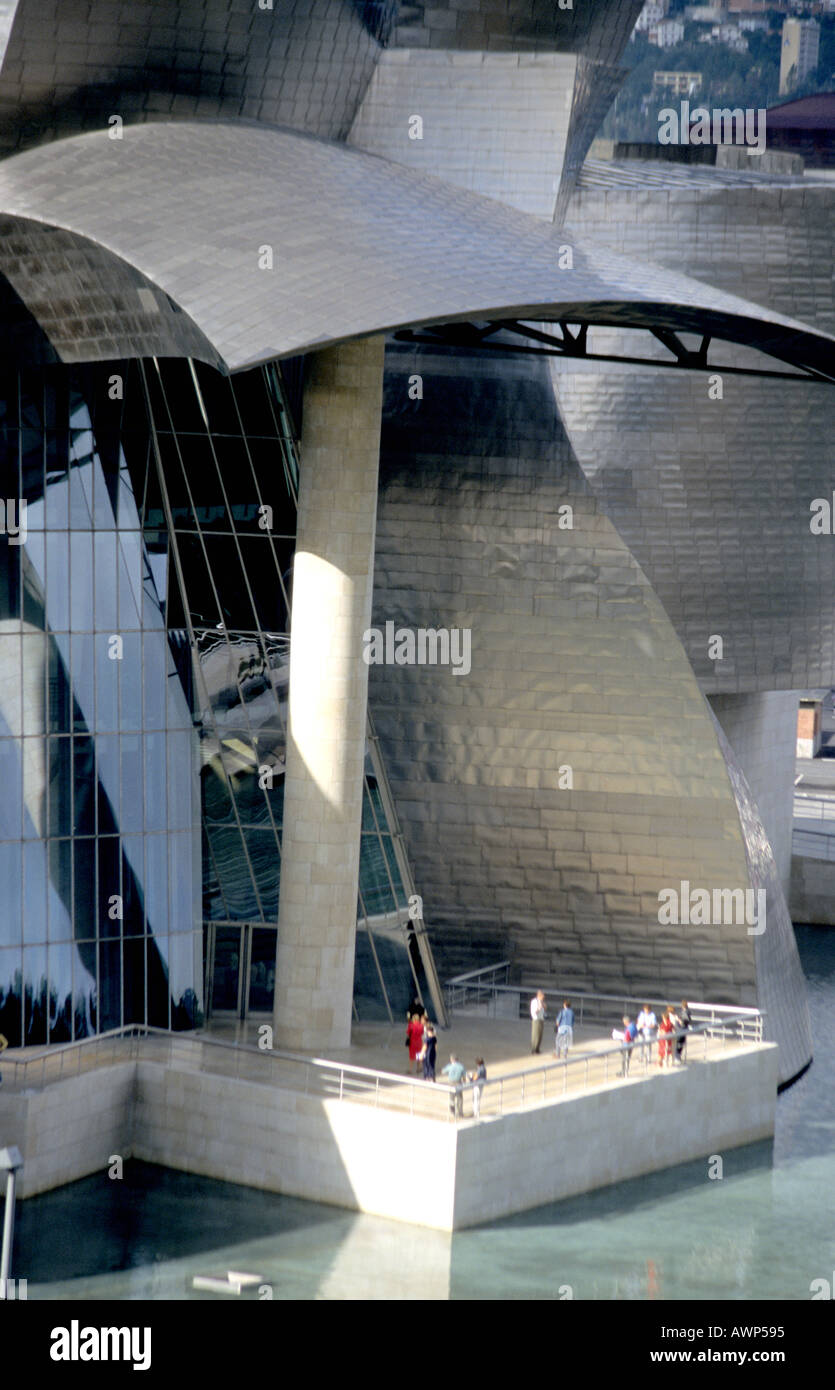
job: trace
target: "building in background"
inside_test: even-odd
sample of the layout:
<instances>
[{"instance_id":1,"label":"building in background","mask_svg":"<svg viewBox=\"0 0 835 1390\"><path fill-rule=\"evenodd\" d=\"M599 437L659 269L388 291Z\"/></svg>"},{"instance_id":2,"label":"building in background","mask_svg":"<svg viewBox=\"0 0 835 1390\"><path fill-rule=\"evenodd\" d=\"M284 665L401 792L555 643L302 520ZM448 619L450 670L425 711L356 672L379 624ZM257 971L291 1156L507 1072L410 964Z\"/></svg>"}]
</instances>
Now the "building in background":
<instances>
[{"instance_id":1,"label":"building in background","mask_svg":"<svg viewBox=\"0 0 835 1390\"><path fill-rule=\"evenodd\" d=\"M820 38L820 26L816 20L788 17L784 20L781 37L780 78L779 91L781 95L791 91L816 69L818 62Z\"/></svg>"}]
</instances>

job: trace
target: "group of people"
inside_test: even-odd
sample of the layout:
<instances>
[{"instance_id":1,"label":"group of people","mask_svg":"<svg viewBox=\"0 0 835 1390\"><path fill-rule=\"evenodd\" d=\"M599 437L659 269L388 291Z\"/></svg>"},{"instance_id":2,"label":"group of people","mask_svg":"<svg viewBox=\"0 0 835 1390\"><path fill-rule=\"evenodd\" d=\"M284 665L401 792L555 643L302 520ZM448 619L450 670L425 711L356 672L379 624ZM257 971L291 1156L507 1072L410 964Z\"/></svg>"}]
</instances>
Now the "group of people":
<instances>
[{"instance_id":1,"label":"group of people","mask_svg":"<svg viewBox=\"0 0 835 1390\"><path fill-rule=\"evenodd\" d=\"M692 1023L692 1017L687 1000L683 1000L680 1006L668 1005L659 1021L651 1005L647 1002L634 1021L628 1014L623 1016L623 1030L613 1030L612 1038L623 1043L621 1075L628 1076L632 1054L638 1051L643 1058L645 1066L651 1064L653 1043L657 1041L659 1067L679 1065L685 1061L687 1033Z\"/></svg>"},{"instance_id":2,"label":"group of people","mask_svg":"<svg viewBox=\"0 0 835 1390\"><path fill-rule=\"evenodd\" d=\"M692 1023L692 1017L687 1001L683 1000L680 1006L668 1005L659 1021L651 1005L646 1003L635 1020L625 1014L622 1019L623 1028L613 1030L612 1038L623 1043L621 1075L628 1076L633 1052L640 1052L646 1066L651 1063L653 1042L658 1042L658 1065L662 1067L684 1063L686 1051L687 1033ZM567 1057L574 1035L574 1013L570 999L566 998L556 1016L554 1050L556 1057ZM531 1055L540 1054L546 1016L545 993L540 989L531 1000Z\"/></svg>"},{"instance_id":3,"label":"group of people","mask_svg":"<svg viewBox=\"0 0 835 1390\"><path fill-rule=\"evenodd\" d=\"M414 1066L415 1075L422 1074L424 1080L432 1082L436 1081L437 1039L436 1030L422 1006L410 1008L407 1019L406 1045L409 1049L409 1063ZM449 1062L440 1072L455 1089L450 1094L450 1111L456 1117L463 1116L463 1093L458 1089L465 1081L473 1083L472 1096L474 1118L479 1118L481 1097L487 1075L483 1057L476 1057L473 1069L468 1072L455 1053L451 1054Z\"/></svg>"},{"instance_id":4,"label":"group of people","mask_svg":"<svg viewBox=\"0 0 835 1390\"><path fill-rule=\"evenodd\" d=\"M555 1020L555 1042L554 1049L556 1057L567 1056L569 1048L573 1045L574 1021L574 1013L570 999L565 998ZM539 990L531 1001L530 1009L531 1015L531 1055L540 1055L546 1014L544 991Z\"/></svg>"}]
</instances>

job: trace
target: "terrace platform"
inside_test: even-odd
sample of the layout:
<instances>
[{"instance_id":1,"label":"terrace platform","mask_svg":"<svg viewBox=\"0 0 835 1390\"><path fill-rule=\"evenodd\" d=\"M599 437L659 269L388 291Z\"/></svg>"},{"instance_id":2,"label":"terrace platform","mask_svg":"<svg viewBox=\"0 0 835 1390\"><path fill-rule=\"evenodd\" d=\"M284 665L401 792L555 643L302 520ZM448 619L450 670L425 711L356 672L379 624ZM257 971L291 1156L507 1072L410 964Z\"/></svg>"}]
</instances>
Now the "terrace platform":
<instances>
[{"instance_id":1,"label":"terrace platform","mask_svg":"<svg viewBox=\"0 0 835 1390\"><path fill-rule=\"evenodd\" d=\"M458 1016L439 1036L439 1060L455 1050L469 1067L476 1054L485 1056L488 1074L479 1119L472 1115L472 1089L463 1088L460 1113L453 1113L451 1088L406 1076L405 1028L363 1024L345 1055L324 1060L258 1049L258 1029L216 1028L200 1034L171 1034L139 1027L64 1047L5 1054L0 1124L6 1143L17 1143L25 1159L19 1191L25 1197L100 1170L104 1180L116 1154L450 1232L772 1135L777 1085L777 1047L746 1037L747 1018L706 1025L689 1037L686 1064L671 1068L645 1067L636 1050L628 1078L620 1077L622 1053L598 1023L579 1027L567 1065L547 1054L530 1057L528 1021ZM403 1154L420 1155L419 1165L404 1163Z\"/></svg>"}]
</instances>

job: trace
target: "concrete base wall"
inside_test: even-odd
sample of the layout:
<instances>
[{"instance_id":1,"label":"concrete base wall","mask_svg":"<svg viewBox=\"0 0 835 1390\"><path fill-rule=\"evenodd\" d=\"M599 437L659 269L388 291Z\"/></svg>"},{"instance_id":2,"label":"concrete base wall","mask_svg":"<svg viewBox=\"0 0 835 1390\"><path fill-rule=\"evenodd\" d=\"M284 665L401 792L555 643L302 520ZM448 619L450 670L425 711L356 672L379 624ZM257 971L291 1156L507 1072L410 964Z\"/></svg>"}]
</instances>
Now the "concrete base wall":
<instances>
[{"instance_id":1,"label":"concrete base wall","mask_svg":"<svg viewBox=\"0 0 835 1390\"><path fill-rule=\"evenodd\" d=\"M456 1230L551 1202L762 1139L773 1134L776 1108L777 1047L765 1044L725 1058L601 1088L580 1097L510 1115L497 1123L462 1125L458 1137L454 1225Z\"/></svg>"},{"instance_id":2,"label":"concrete base wall","mask_svg":"<svg viewBox=\"0 0 835 1390\"><path fill-rule=\"evenodd\" d=\"M774 1132L778 1047L768 1043L667 1073L615 1083L508 1115L458 1125L379 1109L357 1102L318 1098L263 1085L144 1061L103 1069L32 1093L0 1097L0 1128L4 1142L18 1144L25 1158L20 1195L29 1196L106 1168L115 1153L206 1176L447 1231L469 1226L767 1137Z\"/></svg>"},{"instance_id":3,"label":"concrete base wall","mask_svg":"<svg viewBox=\"0 0 835 1390\"><path fill-rule=\"evenodd\" d=\"M131 1141L137 1064L129 1062L106 1068L99 1068L36 1092L8 1093L0 1096L0 1139L4 1145L16 1144L24 1158L24 1167L18 1183L18 1193L24 1198L69 1183L108 1167L112 1156L132 1157Z\"/></svg>"},{"instance_id":4,"label":"concrete base wall","mask_svg":"<svg viewBox=\"0 0 835 1390\"><path fill-rule=\"evenodd\" d=\"M803 856L793 856L791 862L791 886L789 905L792 921L796 923L820 925L835 925L835 862L815 859Z\"/></svg>"}]
</instances>

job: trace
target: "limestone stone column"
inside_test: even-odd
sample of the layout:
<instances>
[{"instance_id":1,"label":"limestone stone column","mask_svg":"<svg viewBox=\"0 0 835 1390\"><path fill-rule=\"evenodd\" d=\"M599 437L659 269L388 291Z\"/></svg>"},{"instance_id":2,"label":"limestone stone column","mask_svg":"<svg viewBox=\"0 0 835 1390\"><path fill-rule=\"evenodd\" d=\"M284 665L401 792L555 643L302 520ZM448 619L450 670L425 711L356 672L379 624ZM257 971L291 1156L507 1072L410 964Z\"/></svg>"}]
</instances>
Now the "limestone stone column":
<instances>
[{"instance_id":1,"label":"limestone stone column","mask_svg":"<svg viewBox=\"0 0 835 1390\"><path fill-rule=\"evenodd\" d=\"M312 354L307 363L300 459L300 490L292 601L288 740L285 784L275 1001L274 1045L314 1053L349 1045L350 1040L368 678L361 636L371 623L384 348L384 338L374 337Z\"/></svg>"}]
</instances>

